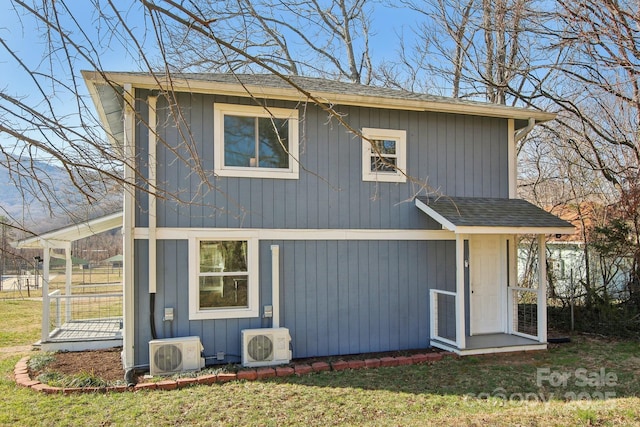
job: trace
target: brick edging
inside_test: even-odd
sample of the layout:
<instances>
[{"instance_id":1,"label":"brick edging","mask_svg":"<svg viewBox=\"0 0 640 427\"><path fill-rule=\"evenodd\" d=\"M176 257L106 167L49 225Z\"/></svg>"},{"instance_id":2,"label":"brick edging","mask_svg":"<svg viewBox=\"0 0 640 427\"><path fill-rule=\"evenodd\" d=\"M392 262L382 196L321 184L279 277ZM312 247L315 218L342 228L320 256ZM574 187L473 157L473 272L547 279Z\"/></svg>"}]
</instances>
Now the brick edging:
<instances>
[{"instance_id":1,"label":"brick edging","mask_svg":"<svg viewBox=\"0 0 640 427\"><path fill-rule=\"evenodd\" d=\"M352 370L431 363L442 360L445 356L458 357L453 353L449 352L418 353L411 356L372 358L364 360L338 360L331 362L296 363L286 366L251 368L244 368L235 373L204 374L197 377L179 378L175 380L164 380L156 382L140 383L133 386L83 387L71 388L53 387L30 378L28 367L29 356L25 356L18 361L14 369L14 377L17 385L47 394L101 393L147 390L170 390L187 387L197 384L210 384L241 380L252 381L274 377L299 376L317 372Z\"/></svg>"}]
</instances>

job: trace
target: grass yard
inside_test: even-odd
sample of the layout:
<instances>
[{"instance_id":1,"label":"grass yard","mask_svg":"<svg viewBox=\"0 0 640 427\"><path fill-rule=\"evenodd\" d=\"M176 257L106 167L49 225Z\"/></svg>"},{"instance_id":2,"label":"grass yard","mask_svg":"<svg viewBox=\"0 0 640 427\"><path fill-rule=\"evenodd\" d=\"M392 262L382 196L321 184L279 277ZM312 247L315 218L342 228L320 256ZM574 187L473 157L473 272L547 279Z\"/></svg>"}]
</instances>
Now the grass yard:
<instances>
[{"instance_id":1,"label":"grass yard","mask_svg":"<svg viewBox=\"0 0 640 427\"><path fill-rule=\"evenodd\" d=\"M40 332L42 328L42 302L34 300L0 300L0 348L31 344L37 341L40 337ZM2 355L0 352L0 359Z\"/></svg>"},{"instance_id":2,"label":"grass yard","mask_svg":"<svg viewBox=\"0 0 640 427\"><path fill-rule=\"evenodd\" d=\"M546 352L447 359L434 364L364 370L319 373L300 377L277 378L255 382L236 382L168 391L153 391L121 394L43 395L16 386L11 377L13 366L24 353L0 357L0 425L230 425L258 425L262 426L301 425L311 426L346 425L640 425L640 346L639 342L615 341L578 336L569 344L556 345ZM9 306L2 300L2 339L0 346L27 344L33 340L33 332L28 328L22 331L23 341L16 337L6 340L4 332L24 323L21 316L28 316L31 301L19 301ZM11 308L9 316L4 314L7 307Z\"/></svg>"}]
</instances>

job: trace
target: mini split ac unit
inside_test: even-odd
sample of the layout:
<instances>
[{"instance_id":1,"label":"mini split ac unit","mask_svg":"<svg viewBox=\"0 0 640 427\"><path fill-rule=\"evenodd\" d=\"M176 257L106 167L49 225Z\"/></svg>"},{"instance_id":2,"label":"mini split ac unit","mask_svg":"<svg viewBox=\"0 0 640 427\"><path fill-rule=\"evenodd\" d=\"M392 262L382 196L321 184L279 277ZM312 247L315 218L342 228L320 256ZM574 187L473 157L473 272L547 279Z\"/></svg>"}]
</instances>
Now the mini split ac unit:
<instances>
[{"instance_id":1,"label":"mini split ac unit","mask_svg":"<svg viewBox=\"0 0 640 427\"><path fill-rule=\"evenodd\" d=\"M246 367L252 367L276 365L289 363L292 356L290 348L291 337L287 328L266 328L262 329L248 329L242 330L242 365Z\"/></svg>"},{"instance_id":2,"label":"mini split ac unit","mask_svg":"<svg viewBox=\"0 0 640 427\"><path fill-rule=\"evenodd\" d=\"M149 342L150 370L150 375L167 375L184 371L196 371L204 367L204 358L200 355L204 349L198 336L191 336L185 337L153 340Z\"/></svg>"}]
</instances>

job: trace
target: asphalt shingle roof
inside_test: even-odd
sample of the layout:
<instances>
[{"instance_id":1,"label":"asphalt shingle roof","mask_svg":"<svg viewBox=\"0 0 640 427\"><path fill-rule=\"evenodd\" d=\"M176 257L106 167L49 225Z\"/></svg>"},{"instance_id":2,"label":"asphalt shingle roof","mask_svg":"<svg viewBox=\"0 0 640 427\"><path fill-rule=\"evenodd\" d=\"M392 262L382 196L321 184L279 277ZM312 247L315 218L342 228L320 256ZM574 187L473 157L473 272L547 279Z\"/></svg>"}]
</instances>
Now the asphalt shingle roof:
<instances>
[{"instance_id":1,"label":"asphalt shingle roof","mask_svg":"<svg viewBox=\"0 0 640 427\"><path fill-rule=\"evenodd\" d=\"M300 76L284 76L305 90L314 93L327 93L384 98L399 100L410 100L463 105L486 106L515 110L519 108L493 104L486 102L441 96L423 93L412 92L398 88L386 88L324 78ZM280 89L292 89L291 85L281 77L271 74L189 73L172 73L170 77L174 80L183 79L187 81L194 81L264 87ZM116 72L117 74L144 77L150 77L151 73L139 72ZM159 73L155 76L160 79L164 78L164 74Z\"/></svg>"},{"instance_id":2,"label":"asphalt shingle roof","mask_svg":"<svg viewBox=\"0 0 640 427\"><path fill-rule=\"evenodd\" d=\"M418 196L419 200L456 227L494 227L535 228L574 228L571 224L524 200L518 199L494 198L436 197Z\"/></svg>"}]
</instances>

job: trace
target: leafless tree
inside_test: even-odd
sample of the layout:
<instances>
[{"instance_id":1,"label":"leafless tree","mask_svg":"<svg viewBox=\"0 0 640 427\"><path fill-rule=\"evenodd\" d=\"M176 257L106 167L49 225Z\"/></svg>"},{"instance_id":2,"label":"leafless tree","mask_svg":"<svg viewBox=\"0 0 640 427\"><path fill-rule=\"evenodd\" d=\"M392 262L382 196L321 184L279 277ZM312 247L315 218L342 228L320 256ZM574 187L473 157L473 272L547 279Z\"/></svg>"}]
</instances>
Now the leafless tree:
<instances>
[{"instance_id":1,"label":"leafless tree","mask_svg":"<svg viewBox=\"0 0 640 427\"><path fill-rule=\"evenodd\" d=\"M541 71L538 61L540 50L536 51L535 46L544 46L545 40L542 29L547 16L533 0L467 0L463 1L433 0L422 2L411 0L403 0L402 4L424 17L416 29L417 43L408 53L421 52L421 62L414 67L422 69L429 78L446 82L451 97L483 98L491 103L533 105L530 100L538 94L536 85L530 81L530 75Z\"/></svg>"},{"instance_id":2,"label":"leafless tree","mask_svg":"<svg viewBox=\"0 0 640 427\"><path fill-rule=\"evenodd\" d=\"M570 142L572 147L591 168L600 172L604 178L619 187L637 180L640 163L640 149L638 137L638 125L640 118L640 42L638 36L638 27L640 23L640 6L637 2L597 1L568 2L560 0L558 14L559 30L554 48L572 52L570 56L557 67L563 79L553 92L546 93L563 111L559 123L576 138Z\"/></svg>"},{"instance_id":3,"label":"leafless tree","mask_svg":"<svg viewBox=\"0 0 640 427\"><path fill-rule=\"evenodd\" d=\"M254 58L288 75L304 75L330 77L366 84L372 81L372 63L369 48L371 1L363 0L297 0L293 1L239 0L201 0L182 3L180 9L202 18L204 24L220 38L232 44L243 53L213 43L210 38L180 22L165 20L166 33L162 34L162 42L166 50L166 57L172 68L182 71L191 70L225 72L264 71L259 63L243 54L248 53Z\"/></svg>"}]
</instances>

